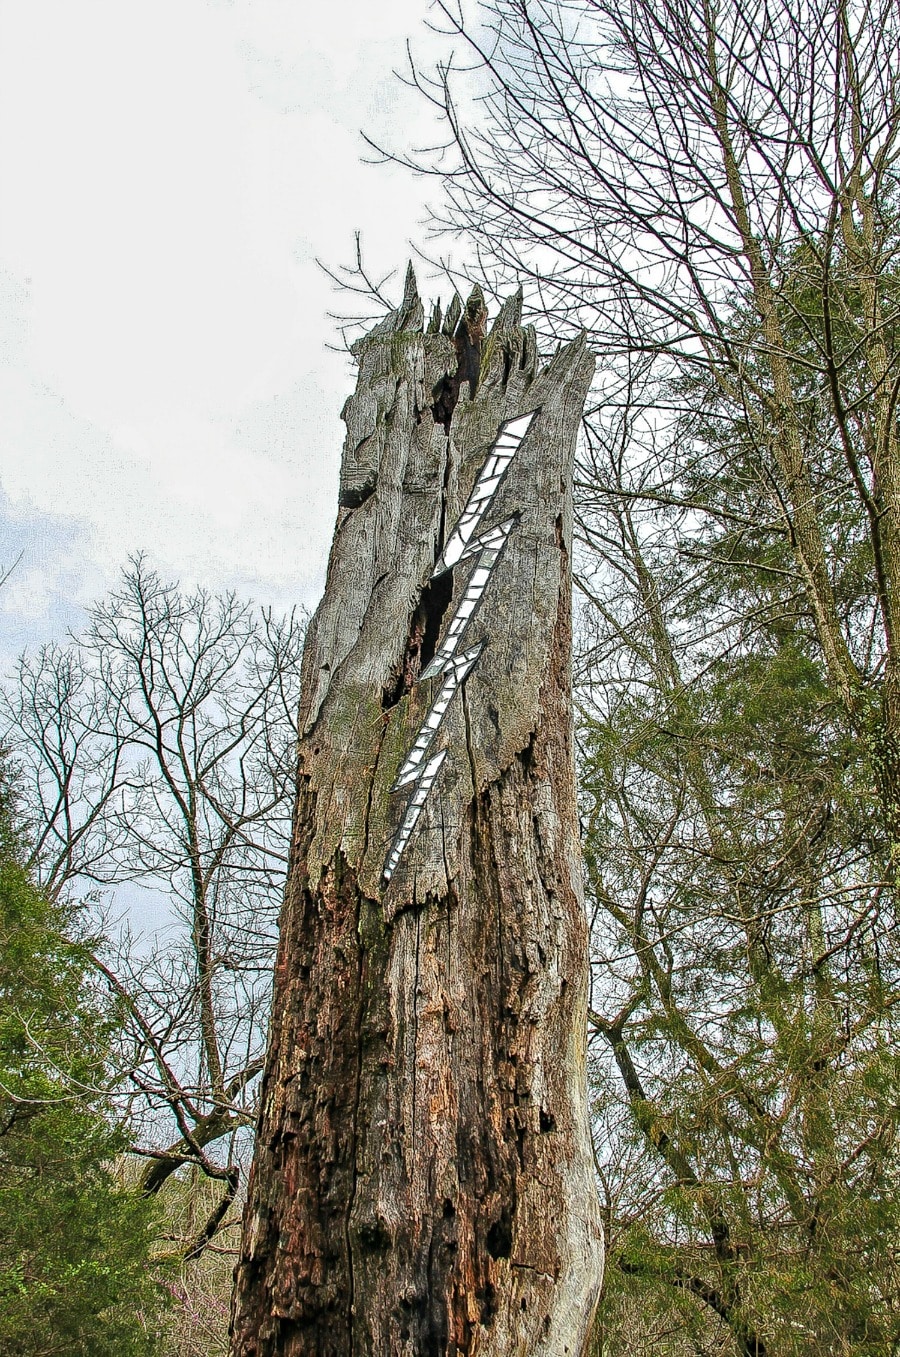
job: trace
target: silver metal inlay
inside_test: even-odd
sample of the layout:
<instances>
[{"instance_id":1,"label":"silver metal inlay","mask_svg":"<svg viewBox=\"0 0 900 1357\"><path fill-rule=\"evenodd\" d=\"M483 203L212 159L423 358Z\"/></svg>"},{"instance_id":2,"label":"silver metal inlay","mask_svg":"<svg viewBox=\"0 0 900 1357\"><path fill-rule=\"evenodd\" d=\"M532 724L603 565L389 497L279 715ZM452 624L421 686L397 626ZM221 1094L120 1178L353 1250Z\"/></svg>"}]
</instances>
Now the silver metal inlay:
<instances>
[{"instance_id":1,"label":"silver metal inlay","mask_svg":"<svg viewBox=\"0 0 900 1357\"><path fill-rule=\"evenodd\" d=\"M439 648L420 676L420 681L444 674L444 681L396 778L392 791L413 783L406 811L390 846L383 871L384 882L389 882L411 837L448 751L443 749L424 762L453 697L469 675L486 645L484 641L457 656L456 652L464 632L481 599L519 515L515 515L475 536L476 529L494 498L509 465L538 412L533 411L504 425L484 464L458 522L443 551L431 578L446 572L463 559L477 557L473 571Z\"/></svg>"}]
</instances>

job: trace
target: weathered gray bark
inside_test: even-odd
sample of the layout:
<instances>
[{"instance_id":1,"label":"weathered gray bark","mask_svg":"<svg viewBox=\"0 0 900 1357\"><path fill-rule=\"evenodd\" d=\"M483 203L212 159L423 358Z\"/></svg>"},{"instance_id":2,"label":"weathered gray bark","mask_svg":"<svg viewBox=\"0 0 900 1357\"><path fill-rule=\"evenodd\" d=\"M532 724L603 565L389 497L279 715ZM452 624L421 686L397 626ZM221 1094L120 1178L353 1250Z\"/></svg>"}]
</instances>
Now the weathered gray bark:
<instances>
[{"instance_id":1,"label":"weathered gray bark","mask_svg":"<svg viewBox=\"0 0 900 1357\"><path fill-rule=\"evenodd\" d=\"M578 341L539 370L532 331L521 329L518 298L506 304L484 343L477 296L449 338L433 317L427 332L411 272L402 307L360 342L358 389L347 405L340 508L323 601L309 630L304 658L297 814L283 917L261 1115L236 1281L232 1351L242 1357L445 1357L582 1354L600 1282L602 1254L586 1113L585 1042L587 948L575 802L570 683L570 567L572 454L594 359ZM441 678L418 681L478 562L472 557L431 582L431 575L502 423L539 409L478 531L519 515L459 649L486 646L449 707L429 754L448 751L415 830L389 882L383 867L412 789L390 790L439 689Z\"/></svg>"}]
</instances>

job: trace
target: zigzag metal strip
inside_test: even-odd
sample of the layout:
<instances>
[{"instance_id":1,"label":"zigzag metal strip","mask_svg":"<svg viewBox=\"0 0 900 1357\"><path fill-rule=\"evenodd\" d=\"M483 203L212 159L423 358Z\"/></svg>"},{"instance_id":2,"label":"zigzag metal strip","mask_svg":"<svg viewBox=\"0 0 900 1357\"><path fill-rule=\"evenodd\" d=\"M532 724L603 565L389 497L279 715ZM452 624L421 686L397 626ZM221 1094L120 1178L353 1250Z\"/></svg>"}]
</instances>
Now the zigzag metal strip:
<instances>
[{"instance_id":1,"label":"zigzag metal strip","mask_svg":"<svg viewBox=\"0 0 900 1357\"><path fill-rule=\"evenodd\" d=\"M469 546L463 554L465 558L479 552L476 565L460 603L452 618L443 641L429 664L420 676L421 680L437 676L450 664L465 630L483 594L491 574L500 556L512 529L518 520L518 516L513 516L497 527L488 531Z\"/></svg>"},{"instance_id":2,"label":"zigzag metal strip","mask_svg":"<svg viewBox=\"0 0 900 1357\"><path fill-rule=\"evenodd\" d=\"M487 643L483 642L457 657L455 653L518 518L518 513L476 537L475 532L492 501L510 463L538 412L534 411L503 426L489 454L457 524L432 575L432 580L458 563L477 554L478 558L463 596L451 620L443 641L419 681L445 673L445 679L391 790L414 783L407 810L388 851L382 878L388 883L414 831L430 791L448 752L445 748L426 762L427 754L454 695L470 673Z\"/></svg>"},{"instance_id":3,"label":"zigzag metal strip","mask_svg":"<svg viewBox=\"0 0 900 1357\"><path fill-rule=\"evenodd\" d=\"M420 730L416 740L399 773L392 790L397 790L418 778L423 759L435 736L454 693L468 675L481 653L484 642L451 662L443 685Z\"/></svg>"},{"instance_id":4,"label":"zigzag metal strip","mask_svg":"<svg viewBox=\"0 0 900 1357\"><path fill-rule=\"evenodd\" d=\"M429 793L448 751L443 749L429 761L421 774L408 804L404 818L391 846L383 872L385 881L389 881L414 830Z\"/></svg>"},{"instance_id":5,"label":"zigzag metal strip","mask_svg":"<svg viewBox=\"0 0 900 1357\"><path fill-rule=\"evenodd\" d=\"M496 441L490 451L458 522L446 544L432 576L434 578L450 569L467 554L466 549L497 490L512 460L537 413L533 411L503 425Z\"/></svg>"}]
</instances>

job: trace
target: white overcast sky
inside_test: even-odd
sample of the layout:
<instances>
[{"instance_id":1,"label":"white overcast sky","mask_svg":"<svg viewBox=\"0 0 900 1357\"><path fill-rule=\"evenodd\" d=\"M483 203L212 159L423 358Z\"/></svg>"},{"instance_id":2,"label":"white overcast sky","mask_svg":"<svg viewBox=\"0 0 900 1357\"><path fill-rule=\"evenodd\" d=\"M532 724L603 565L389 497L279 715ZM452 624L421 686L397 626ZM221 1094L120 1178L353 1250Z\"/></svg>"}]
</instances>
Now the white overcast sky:
<instances>
[{"instance_id":1,"label":"white overcast sky","mask_svg":"<svg viewBox=\"0 0 900 1357\"><path fill-rule=\"evenodd\" d=\"M0 655L62 634L111 583L129 554L142 549L166 576L215 588L231 587L263 603L313 605L321 589L334 516L342 427L338 414L353 382L346 358L327 349L336 337L325 313L338 303L314 261L349 262L356 229L375 268L404 267L411 240L420 239L427 185L395 168L366 166L360 128L400 146L433 136L424 107L391 74L404 63L406 38L426 48L428 0L50 0L0 0L0 565L22 559L0 597Z\"/></svg>"}]
</instances>

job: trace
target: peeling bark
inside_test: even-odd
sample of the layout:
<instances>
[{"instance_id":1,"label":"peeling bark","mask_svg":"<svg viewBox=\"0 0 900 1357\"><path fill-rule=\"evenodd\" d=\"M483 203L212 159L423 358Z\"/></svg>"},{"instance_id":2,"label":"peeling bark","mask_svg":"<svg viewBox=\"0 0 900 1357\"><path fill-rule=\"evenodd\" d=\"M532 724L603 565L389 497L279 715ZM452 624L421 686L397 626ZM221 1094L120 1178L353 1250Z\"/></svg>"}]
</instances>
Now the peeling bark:
<instances>
[{"instance_id":1,"label":"peeling bark","mask_svg":"<svg viewBox=\"0 0 900 1357\"><path fill-rule=\"evenodd\" d=\"M401 308L358 343L358 389L347 405L339 513L324 598L308 633L303 665L297 811L283 915L260 1122L237 1273L232 1332L234 1357L501 1357L583 1354L600 1280L603 1255L585 1108L586 945L575 800L570 671L571 456L594 359L578 341L539 369L532 331L520 328L520 298L508 301L486 337L478 296L450 309L450 334L433 321L427 332L411 272ZM519 514L463 642L485 647L448 709L432 748L448 753L393 877L385 884L384 859L407 806L410 789L390 790L442 683L421 677L473 573L470 559L432 580L432 573L502 423L540 409L484 518L484 529Z\"/></svg>"}]
</instances>

